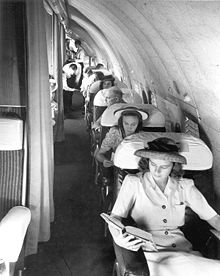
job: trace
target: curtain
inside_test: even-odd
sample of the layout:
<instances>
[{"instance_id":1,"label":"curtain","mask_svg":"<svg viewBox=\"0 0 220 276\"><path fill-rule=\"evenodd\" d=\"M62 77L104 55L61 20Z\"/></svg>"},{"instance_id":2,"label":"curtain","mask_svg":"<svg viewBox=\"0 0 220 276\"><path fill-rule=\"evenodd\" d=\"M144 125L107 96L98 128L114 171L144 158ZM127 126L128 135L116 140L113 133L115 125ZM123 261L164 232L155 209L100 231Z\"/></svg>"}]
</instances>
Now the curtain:
<instances>
[{"instance_id":1,"label":"curtain","mask_svg":"<svg viewBox=\"0 0 220 276\"><path fill-rule=\"evenodd\" d=\"M0 105L26 105L26 90L25 67L25 26L24 18L25 12L25 4L21 1L4 1L0 0Z\"/></svg>"},{"instance_id":2,"label":"curtain","mask_svg":"<svg viewBox=\"0 0 220 276\"><path fill-rule=\"evenodd\" d=\"M63 55L62 56L63 51L63 47L65 38L65 34L63 26L58 20L56 15L54 13L53 16L53 46L54 44L53 53L53 70L56 81L57 79L58 87L56 95L56 100L58 104L58 114L56 124L54 127L54 141L56 142L60 142L64 140L64 123L63 102L63 90L62 77Z\"/></svg>"},{"instance_id":3,"label":"curtain","mask_svg":"<svg viewBox=\"0 0 220 276\"><path fill-rule=\"evenodd\" d=\"M29 152L28 169L29 174L28 177L28 206L31 210L32 216L31 222L28 231L25 251L25 255L36 254L38 242L44 241L48 241L50 237L50 223L54 218L53 191L54 160L53 153L53 132L51 118L50 96L49 89L49 80L45 24L45 13L43 4L43 0L36 1L34 0L26 0L27 24L27 63L28 85L28 147Z\"/></svg>"}]
</instances>

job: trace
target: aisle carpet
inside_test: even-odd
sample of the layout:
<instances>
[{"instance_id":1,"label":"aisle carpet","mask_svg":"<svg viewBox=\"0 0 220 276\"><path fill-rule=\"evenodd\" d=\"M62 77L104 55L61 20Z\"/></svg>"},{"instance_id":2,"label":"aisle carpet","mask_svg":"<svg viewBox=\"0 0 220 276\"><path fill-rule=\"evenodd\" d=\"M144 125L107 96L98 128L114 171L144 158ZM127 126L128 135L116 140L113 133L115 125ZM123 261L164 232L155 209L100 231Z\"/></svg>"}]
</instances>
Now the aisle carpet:
<instances>
[{"instance_id":1,"label":"aisle carpet","mask_svg":"<svg viewBox=\"0 0 220 276\"><path fill-rule=\"evenodd\" d=\"M70 115L70 118L65 120L65 141L61 143L55 143L54 149L55 153L55 176L54 191L55 213L55 220L51 226L51 238L48 242L39 244L38 254L29 256L26 261L26 267L25 276L54 276L58 275L67 276L71 275L78 276L111 276L114 259L114 254L110 238L104 238L103 222L99 215L101 211L100 202L99 189L94 183L94 177L92 167L92 160L90 152L89 136L86 130L86 124L82 112L82 103L80 97L75 96L73 111Z\"/></svg>"}]
</instances>

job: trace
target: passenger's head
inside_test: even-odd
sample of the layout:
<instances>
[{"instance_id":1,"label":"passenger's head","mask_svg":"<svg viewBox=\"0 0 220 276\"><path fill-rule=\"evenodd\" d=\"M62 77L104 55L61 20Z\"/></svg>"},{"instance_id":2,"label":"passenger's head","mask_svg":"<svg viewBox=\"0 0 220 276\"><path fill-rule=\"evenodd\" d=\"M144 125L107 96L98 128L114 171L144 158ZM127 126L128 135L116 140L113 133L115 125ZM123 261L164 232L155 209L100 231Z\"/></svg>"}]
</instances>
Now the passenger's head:
<instances>
[{"instance_id":1,"label":"passenger's head","mask_svg":"<svg viewBox=\"0 0 220 276\"><path fill-rule=\"evenodd\" d=\"M113 86L114 86L114 84L115 78L111 75L106 75L108 76L104 76L102 79L102 81L100 85L100 90L105 89L107 89Z\"/></svg>"},{"instance_id":2,"label":"passenger's head","mask_svg":"<svg viewBox=\"0 0 220 276\"><path fill-rule=\"evenodd\" d=\"M122 132L124 137L131 135L138 132L143 129L142 128L143 124L143 120L145 120L148 118L148 114L146 112L135 107L128 107L120 109L119 109L115 111L115 115L118 119L118 125Z\"/></svg>"},{"instance_id":3,"label":"passenger's head","mask_svg":"<svg viewBox=\"0 0 220 276\"><path fill-rule=\"evenodd\" d=\"M106 104L107 106L111 106L113 104L122 102L122 98L123 94L121 90L119 88L115 87L111 87L111 88L105 90L105 98Z\"/></svg>"},{"instance_id":4,"label":"passenger's head","mask_svg":"<svg viewBox=\"0 0 220 276\"><path fill-rule=\"evenodd\" d=\"M134 155L141 157L139 162L139 166L142 171L150 171L153 178L156 182L163 181L167 180L169 175L176 177L180 177L183 175L182 164L186 164L186 158L179 153L179 149L176 143L172 139L164 137L160 137L148 143L148 147L143 149L137 150Z\"/></svg>"},{"instance_id":5,"label":"passenger's head","mask_svg":"<svg viewBox=\"0 0 220 276\"><path fill-rule=\"evenodd\" d=\"M81 41L79 40L75 40L75 47L78 49L81 45Z\"/></svg>"},{"instance_id":6,"label":"passenger's head","mask_svg":"<svg viewBox=\"0 0 220 276\"><path fill-rule=\"evenodd\" d=\"M65 41L66 47L69 51L70 48L70 39L66 39Z\"/></svg>"},{"instance_id":7,"label":"passenger's head","mask_svg":"<svg viewBox=\"0 0 220 276\"><path fill-rule=\"evenodd\" d=\"M77 65L73 63L74 64L72 64L69 66L71 74L72 74L76 73L77 69Z\"/></svg>"},{"instance_id":8,"label":"passenger's head","mask_svg":"<svg viewBox=\"0 0 220 276\"><path fill-rule=\"evenodd\" d=\"M49 79L50 89L51 100L54 100L56 93L57 87L57 83L52 75L49 75Z\"/></svg>"}]
</instances>

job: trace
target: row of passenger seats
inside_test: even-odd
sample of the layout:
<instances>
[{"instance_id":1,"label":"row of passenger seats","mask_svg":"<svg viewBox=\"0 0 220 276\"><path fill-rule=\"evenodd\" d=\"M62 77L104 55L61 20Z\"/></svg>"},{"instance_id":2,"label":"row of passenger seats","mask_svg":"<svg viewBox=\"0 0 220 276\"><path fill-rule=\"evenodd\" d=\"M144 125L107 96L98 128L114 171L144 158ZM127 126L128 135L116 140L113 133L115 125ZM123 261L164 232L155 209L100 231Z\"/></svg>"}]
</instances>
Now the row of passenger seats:
<instances>
[{"instance_id":1,"label":"row of passenger seats","mask_svg":"<svg viewBox=\"0 0 220 276\"><path fill-rule=\"evenodd\" d=\"M92 156L95 156L96 151L98 150L106 134L112 126L117 125L117 121L114 115L114 111L120 108L128 106L136 106L137 108L150 109L150 118L145 128L150 127L159 128L162 132L164 129L164 117L161 112L155 108L151 105L147 105L143 104L141 96L137 93L127 88L125 84L116 79L114 84L123 92L123 100L127 103L114 104L107 109L106 110L107 105L105 99L105 90L100 90L101 80L95 82L90 86L89 91L89 107L88 112L86 117L87 121L88 128L90 132L91 142L91 152ZM112 204L111 192L112 193L114 179L105 177L103 173L103 166L94 158L93 162L95 174L95 183L100 187L103 206L103 210L110 211ZM92 129L91 126L101 115L101 128L99 132ZM105 72L106 75L111 73Z\"/></svg>"},{"instance_id":2,"label":"row of passenger seats","mask_svg":"<svg viewBox=\"0 0 220 276\"><path fill-rule=\"evenodd\" d=\"M102 202L102 208L99 212L105 212L110 213L113 205L116 199L124 178L129 173L138 173L138 164L139 158L133 155L135 151L146 146L148 142L160 137L165 137L170 138L177 142L181 149L181 154L185 156L187 160L187 164L184 169L187 172L192 172L191 176L193 176L193 172L199 172L210 169L212 166L213 159L211 151L201 139L185 133L181 133L181 129L176 129L177 133L171 132L166 132L166 119L162 112L157 108L150 104L143 103L140 95L121 84L119 86L123 93L123 98L126 103L115 103L106 109L105 94L105 90L99 90L101 80L90 87L91 98L90 105L90 115L86 117L89 131L91 138L91 153L94 159L95 175L95 184L100 187ZM117 119L114 114L116 110L132 106L142 110L148 114L148 118L143 123L143 131L125 138L117 148L114 154L113 160L114 164L114 175L111 179L106 178L102 171L103 167L95 158L96 151L98 150L106 134L112 126L118 125ZM149 275L149 271L144 257L141 252L136 253L119 247L115 244L115 249L117 260L115 265L113 274L118 276L127 275ZM91 124L97 120L101 115L101 128L99 133L91 129ZM209 233L205 240L206 247L212 242ZM189 218L195 218L193 213L188 212ZM197 242L199 249L204 252L204 248ZM108 231L105 226L104 236L108 235ZM211 257L217 253L212 251ZM210 250L206 248L205 250Z\"/></svg>"}]
</instances>

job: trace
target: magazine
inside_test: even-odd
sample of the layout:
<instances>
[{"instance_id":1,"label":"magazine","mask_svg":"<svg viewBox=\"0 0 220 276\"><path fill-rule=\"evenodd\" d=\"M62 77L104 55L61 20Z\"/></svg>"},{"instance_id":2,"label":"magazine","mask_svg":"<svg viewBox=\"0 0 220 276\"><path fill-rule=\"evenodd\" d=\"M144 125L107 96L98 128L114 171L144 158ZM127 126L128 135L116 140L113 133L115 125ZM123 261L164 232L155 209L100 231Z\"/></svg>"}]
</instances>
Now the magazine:
<instances>
[{"instance_id":1,"label":"magazine","mask_svg":"<svg viewBox=\"0 0 220 276\"><path fill-rule=\"evenodd\" d=\"M133 226L125 226L121 221L116 218L109 215L105 213L101 213L100 216L105 220L107 224L112 226L114 227L123 233L126 233L132 235L136 238L143 240L144 242L148 242L151 243L154 248L156 248L156 245L153 239L153 238L152 234L148 232Z\"/></svg>"}]
</instances>

